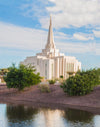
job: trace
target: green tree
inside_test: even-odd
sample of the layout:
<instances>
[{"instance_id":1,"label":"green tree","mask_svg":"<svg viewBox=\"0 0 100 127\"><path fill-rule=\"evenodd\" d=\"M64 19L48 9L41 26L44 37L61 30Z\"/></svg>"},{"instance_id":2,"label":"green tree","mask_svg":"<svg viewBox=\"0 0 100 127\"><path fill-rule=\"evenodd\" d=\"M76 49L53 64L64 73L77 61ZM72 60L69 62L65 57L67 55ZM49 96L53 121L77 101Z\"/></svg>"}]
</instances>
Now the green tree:
<instances>
[{"instance_id":1,"label":"green tree","mask_svg":"<svg viewBox=\"0 0 100 127\"><path fill-rule=\"evenodd\" d=\"M35 85L39 83L41 78L38 72L36 75L35 72L36 71L33 67L29 66L29 67L23 65L19 65L18 69L17 67L14 66L16 65L11 65L13 66L9 68L9 71L5 77L4 75L4 79L6 83L8 88L18 88L18 90L22 90L26 87L31 87L29 86Z\"/></svg>"}]
</instances>

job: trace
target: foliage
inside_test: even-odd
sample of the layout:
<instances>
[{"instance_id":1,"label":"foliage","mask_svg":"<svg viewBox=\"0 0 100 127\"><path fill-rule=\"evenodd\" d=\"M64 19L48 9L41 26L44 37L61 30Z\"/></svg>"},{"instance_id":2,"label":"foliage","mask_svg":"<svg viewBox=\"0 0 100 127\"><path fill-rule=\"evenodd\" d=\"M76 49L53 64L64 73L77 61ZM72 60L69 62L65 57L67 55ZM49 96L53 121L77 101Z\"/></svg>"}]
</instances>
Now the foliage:
<instances>
[{"instance_id":1,"label":"foliage","mask_svg":"<svg viewBox=\"0 0 100 127\"><path fill-rule=\"evenodd\" d=\"M63 75L61 75L60 78L63 79Z\"/></svg>"},{"instance_id":2,"label":"foliage","mask_svg":"<svg viewBox=\"0 0 100 127\"><path fill-rule=\"evenodd\" d=\"M50 92L50 88L48 84L40 84L39 87L40 91L43 92L48 92L46 93Z\"/></svg>"},{"instance_id":3,"label":"foliage","mask_svg":"<svg viewBox=\"0 0 100 127\"><path fill-rule=\"evenodd\" d=\"M64 80L63 77L64 79L63 75L61 75L59 80L62 85Z\"/></svg>"},{"instance_id":4,"label":"foliage","mask_svg":"<svg viewBox=\"0 0 100 127\"><path fill-rule=\"evenodd\" d=\"M53 84L57 81L54 80L49 80L49 84Z\"/></svg>"},{"instance_id":5,"label":"foliage","mask_svg":"<svg viewBox=\"0 0 100 127\"><path fill-rule=\"evenodd\" d=\"M7 84L7 87L10 88L18 88L18 90L22 90L26 87L30 87L32 85L38 84L40 82L40 78L41 78L38 72L37 74L34 73L35 71L36 70L32 67L31 66L27 67L23 65L19 65L18 69L17 67L16 69L15 65L11 65L13 66L9 68L9 71L5 77L4 75L4 79Z\"/></svg>"},{"instance_id":6,"label":"foliage","mask_svg":"<svg viewBox=\"0 0 100 127\"><path fill-rule=\"evenodd\" d=\"M69 95L71 96L78 95L84 95L90 93L92 91L93 91L94 86L98 85L99 83L100 85L100 69L94 69L85 71L79 72L77 72L75 76L71 77L68 78L63 84L62 86L61 84L61 88L63 88L64 92L65 92Z\"/></svg>"},{"instance_id":7,"label":"foliage","mask_svg":"<svg viewBox=\"0 0 100 127\"><path fill-rule=\"evenodd\" d=\"M6 75L9 71L9 69L7 68L3 68L1 69L0 70L0 75Z\"/></svg>"}]
</instances>

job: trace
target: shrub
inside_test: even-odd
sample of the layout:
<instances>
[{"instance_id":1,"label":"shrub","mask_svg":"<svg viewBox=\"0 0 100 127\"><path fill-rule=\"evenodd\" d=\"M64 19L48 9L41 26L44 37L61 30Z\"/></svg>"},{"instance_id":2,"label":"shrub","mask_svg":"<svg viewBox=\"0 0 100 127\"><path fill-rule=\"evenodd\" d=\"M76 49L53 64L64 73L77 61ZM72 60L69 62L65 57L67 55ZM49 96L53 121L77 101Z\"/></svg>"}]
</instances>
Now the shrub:
<instances>
[{"instance_id":1,"label":"shrub","mask_svg":"<svg viewBox=\"0 0 100 127\"><path fill-rule=\"evenodd\" d=\"M50 92L50 88L48 84L40 84L39 87L40 91L43 92L48 92L46 93Z\"/></svg>"},{"instance_id":2,"label":"shrub","mask_svg":"<svg viewBox=\"0 0 100 127\"><path fill-rule=\"evenodd\" d=\"M90 93L92 91L93 91L94 86L98 85L100 82L100 69L92 69L94 70L89 70L85 72L85 71L82 72L78 72L75 76L71 77L68 78L63 84L62 86L61 84L61 88L63 88L64 92L65 92L69 95L71 96L78 95L84 95Z\"/></svg>"},{"instance_id":3,"label":"shrub","mask_svg":"<svg viewBox=\"0 0 100 127\"><path fill-rule=\"evenodd\" d=\"M19 65L19 66L17 69L14 64L13 66L9 68L9 71L5 77L4 75L4 79L6 83L8 88L18 88L18 90L22 90L26 87L30 87L32 85L38 84L39 83L41 78L38 72L37 74L33 73L35 72L35 69L32 67L31 66L27 67L23 65Z\"/></svg>"},{"instance_id":4,"label":"shrub","mask_svg":"<svg viewBox=\"0 0 100 127\"><path fill-rule=\"evenodd\" d=\"M63 75L61 75L60 78L63 79Z\"/></svg>"},{"instance_id":5,"label":"shrub","mask_svg":"<svg viewBox=\"0 0 100 127\"><path fill-rule=\"evenodd\" d=\"M53 84L57 81L54 80L49 80L49 84Z\"/></svg>"}]
</instances>

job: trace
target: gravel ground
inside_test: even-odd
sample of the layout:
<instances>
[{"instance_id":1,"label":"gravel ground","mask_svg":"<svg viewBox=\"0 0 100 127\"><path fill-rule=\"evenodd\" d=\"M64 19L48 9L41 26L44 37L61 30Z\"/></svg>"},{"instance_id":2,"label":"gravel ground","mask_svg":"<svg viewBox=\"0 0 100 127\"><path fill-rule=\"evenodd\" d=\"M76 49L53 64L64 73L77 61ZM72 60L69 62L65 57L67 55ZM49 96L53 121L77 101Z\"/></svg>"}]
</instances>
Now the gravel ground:
<instances>
[{"instance_id":1,"label":"gravel ground","mask_svg":"<svg viewBox=\"0 0 100 127\"><path fill-rule=\"evenodd\" d=\"M22 104L32 106L45 107L58 108L62 109L67 108L72 108L84 110L89 111L96 114L100 114L100 86L96 87L93 92L87 95L83 96L71 96L71 97L65 94L62 89L61 89L59 85L50 85L50 88L51 92L49 93L42 93L38 87L38 85L27 88L23 91L20 92L16 89L12 89L14 88L8 89L6 86L6 84L0 84L0 103L20 104Z\"/></svg>"}]
</instances>

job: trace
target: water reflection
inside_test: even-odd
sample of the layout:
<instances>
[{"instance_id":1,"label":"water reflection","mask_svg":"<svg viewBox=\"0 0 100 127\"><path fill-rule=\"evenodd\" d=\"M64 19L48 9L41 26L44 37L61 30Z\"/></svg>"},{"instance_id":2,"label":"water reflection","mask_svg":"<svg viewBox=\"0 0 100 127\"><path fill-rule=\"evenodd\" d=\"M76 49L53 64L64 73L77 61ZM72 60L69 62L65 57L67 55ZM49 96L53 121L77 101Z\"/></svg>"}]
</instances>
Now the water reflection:
<instances>
[{"instance_id":1,"label":"water reflection","mask_svg":"<svg viewBox=\"0 0 100 127\"><path fill-rule=\"evenodd\" d=\"M9 120L9 121L13 122L17 120L18 121L20 121L31 120L34 116L35 115L38 113L38 109L34 109L31 107L17 106L7 106L7 116Z\"/></svg>"},{"instance_id":2,"label":"water reflection","mask_svg":"<svg viewBox=\"0 0 100 127\"><path fill-rule=\"evenodd\" d=\"M71 109L61 110L56 110L44 108L36 109L36 108L21 106L14 106L8 105L4 107L6 109L4 114L5 114L4 116L0 116L5 118L7 122L6 125L2 126L3 127L99 127L100 115L97 116L85 111Z\"/></svg>"},{"instance_id":3,"label":"water reflection","mask_svg":"<svg viewBox=\"0 0 100 127\"><path fill-rule=\"evenodd\" d=\"M80 110L72 109L67 109L64 113L64 119L65 117L68 121L75 122L80 121L78 122L90 123L88 122L92 121L93 117L93 114L89 112Z\"/></svg>"},{"instance_id":4,"label":"water reflection","mask_svg":"<svg viewBox=\"0 0 100 127\"><path fill-rule=\"evenodd\" d=\"M33 121L35 116L38 112L38 109L33 109L32 107L18 106L14 106L8 105L7 108L6 112L7 116L9 122L8 123L9 127L14 127L12 126L17 127L18 126L19 127L19 126L23 127L26 126L25 124L27 124L28 127L29 124L31 127L32 123L32 119Z\"/></svg>"},{"instance_id":5,"label":"water reflection","mask_svg":"<svg viewBox=\"0 0 100 127\"><path fill-rule=\"evenodd\" d=\"M73 109L68 109L64 112L63 117L69 122L67 123L68 127L94 127L94 123L93 119L94 115L92 113L85 111Z\"/></svg>"},{"instance_id":6,"label":"water reflection","mask_svg":"<svg viewBox=\"0 0 100 127\"><path fill-rule=\"evenodd\" d=\"M43 107L40 111L39 117L40 121L39 123L37 121L36 125L35 123L36 127L39 127L39 124L43 125L43 126L40 127L65 127L64 121L61 114L63 114L63 110L59 110L55 109L57 110L47 109L43 109Z\"/></svg>"}]
</instances>

